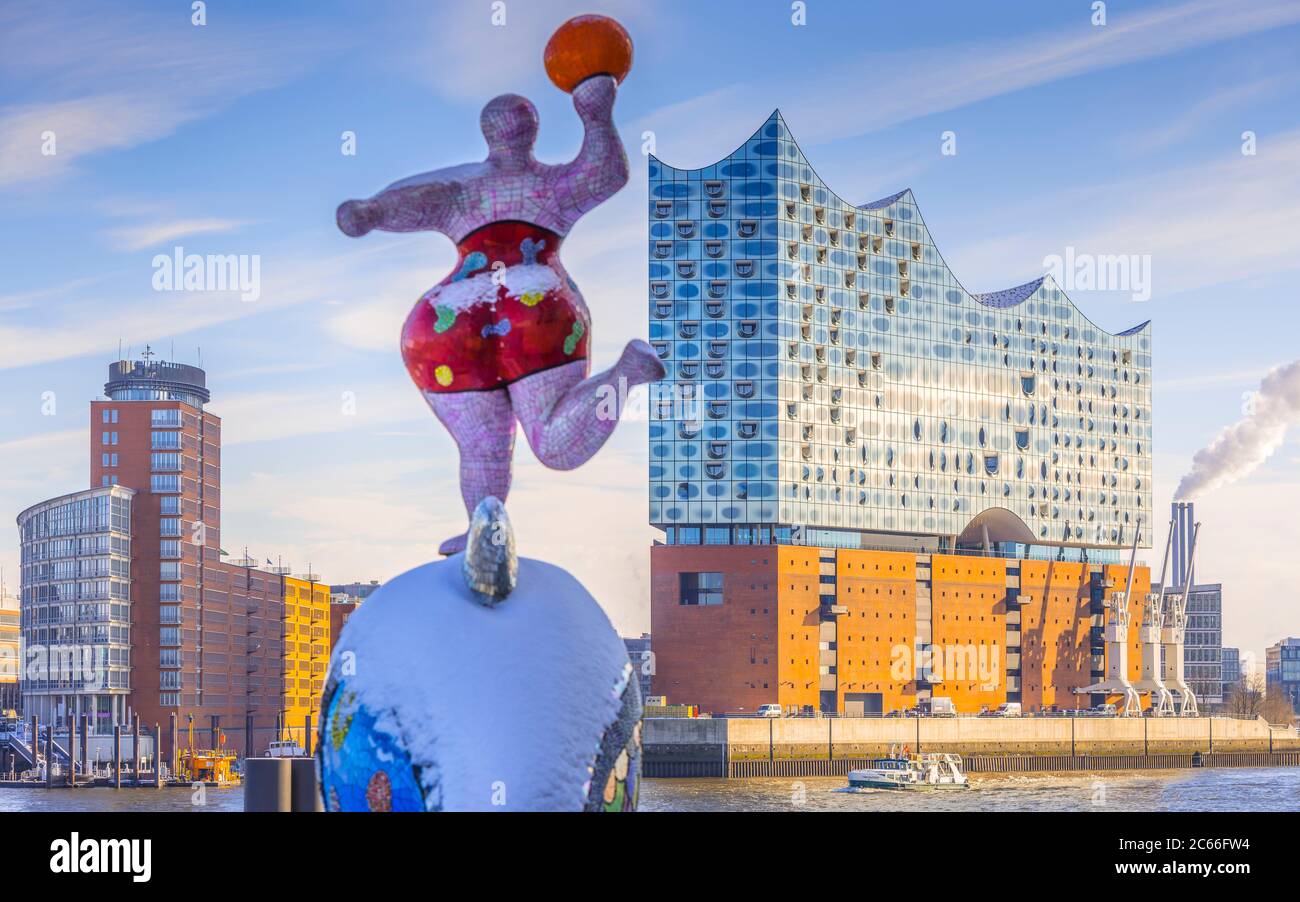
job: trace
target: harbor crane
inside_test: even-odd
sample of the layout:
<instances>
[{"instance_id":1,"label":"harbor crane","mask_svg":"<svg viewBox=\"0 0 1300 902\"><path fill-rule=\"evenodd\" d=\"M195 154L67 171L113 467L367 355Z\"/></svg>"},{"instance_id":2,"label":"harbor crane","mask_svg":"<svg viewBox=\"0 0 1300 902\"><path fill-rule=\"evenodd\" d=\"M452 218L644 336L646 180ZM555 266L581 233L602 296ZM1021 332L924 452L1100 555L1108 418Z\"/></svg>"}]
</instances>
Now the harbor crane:
<instances>
[{"instance_id":1,"label":"harbor crane","mask_svg":"<svg viewBox=\"0 0 1300 902\"><path fill-rule=\"evenodd\" d=\"M1197 522L1193 527L1183 585L1175 591L1164 595L1164 608L1161 633L1161 644L1163 651L1163 682L1177 699L1177 715L1182 716L1198 717L1198 707L1195 694L1185 681L1185 638L1188 621L1188 598L1193 584L1194 564L1197 540L1201 523Z\"/></svg>"},{"instance_id":2,"label":"harbor crane","mask_svg":"<svg viewBox=\"0 0 1300 902\"><path fill-rule=\"evenodd\" d=\"M1161 679L1161 639L1165 613L1165 587L1168 563L1175 529L1175 520L1171 519L1160 577L1159 591L1148 592L1145 597L1142 620L1139 630L1141 656L1140 677L1133 685L1137 692L1150 692L1152 715L1157 716L1171 716L1175 713L1172 694Z\"/></svg>"},{"instance_id":3,"label":"harbor crane","mask_svg":"<svg viewBox=\"0 0 1300 902\"><path fill-rule=\"evenodd\" d=\"M1105 604L1107 619L1104 632L1106 651L1106 676L1103 681L1074 691L1078 694L1103 693L1124 696L1122 712L1122 716L1137 716L1141 714L1141 700L1138 691L1128 679L1128 637L1131 618L1131 612L1129 604L1135 572L1137 548L1139 542L1142 522L1139 517L1134 532L1133 543L1124 591L1111 593Z\"/></svg>"}]
</instances>

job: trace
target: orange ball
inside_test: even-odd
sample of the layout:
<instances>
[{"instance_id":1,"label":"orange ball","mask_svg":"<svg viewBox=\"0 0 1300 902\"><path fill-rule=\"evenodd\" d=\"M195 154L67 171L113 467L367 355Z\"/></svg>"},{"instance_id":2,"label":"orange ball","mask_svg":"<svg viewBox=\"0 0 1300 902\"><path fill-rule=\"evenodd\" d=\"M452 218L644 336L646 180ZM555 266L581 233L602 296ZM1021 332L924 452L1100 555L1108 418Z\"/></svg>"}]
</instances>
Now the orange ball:
<instances>
[{"instance_id":1,"label":"orange ball","mask_svg":"<svg viewBox=\"0 0 1300 902\"><path fill-rule=\"evenodd\" d=\"M632 42L628 33L615 19L601 15L589 14L575 17L562 24L550 38L544 52L544 65L549 78L562 90L569 94L581 82L595 75L609 74L620 83L630 70L633 54Z\"/></svg>"}]
</instances>

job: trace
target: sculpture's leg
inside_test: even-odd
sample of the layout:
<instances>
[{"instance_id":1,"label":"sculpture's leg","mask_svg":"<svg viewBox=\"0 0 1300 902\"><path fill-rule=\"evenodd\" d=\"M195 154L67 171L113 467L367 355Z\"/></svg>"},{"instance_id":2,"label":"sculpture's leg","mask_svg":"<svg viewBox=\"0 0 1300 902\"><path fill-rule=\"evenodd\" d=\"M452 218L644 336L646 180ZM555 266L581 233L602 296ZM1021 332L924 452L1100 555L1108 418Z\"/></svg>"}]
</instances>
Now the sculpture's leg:
<instances>
[{"instance_id":1,"label":"sculpture's leg","mask_svg":"<svg viewBox=\"0 0 1300 902\"><path fill-rule=\"evenodd\" d=\"M425 397L434 413L452 435L458 447L460 460L459 471L461 492L467 513L472 517L474 510L485 497L494 496L504 503L511 484L511 465L515 434L515 423L510 394L504 389L450 393L426 393ZM444 555L454 554L465 549L466 535L462 533L442 543L439 550Z\"/></svg>"},{"instance_id":2,"label":"sculpture's leg","mask_svg":"<svg viewBox=\"0 0 1300 902\"><path fill-rule=\"evenodd\" d=\"M658 380L664 376L665 370L651 346L646 341L634 340L628 344L618 362L608 370L585 379L586 361L577 361L520 379L510 386L510 396L529 443L537 457L548 467L561 470L574 469L589 460L606 441L617 424L618 406L611 407L609 398L620 396L620 378L629 387Z\"/></svg>"}]
</instances>

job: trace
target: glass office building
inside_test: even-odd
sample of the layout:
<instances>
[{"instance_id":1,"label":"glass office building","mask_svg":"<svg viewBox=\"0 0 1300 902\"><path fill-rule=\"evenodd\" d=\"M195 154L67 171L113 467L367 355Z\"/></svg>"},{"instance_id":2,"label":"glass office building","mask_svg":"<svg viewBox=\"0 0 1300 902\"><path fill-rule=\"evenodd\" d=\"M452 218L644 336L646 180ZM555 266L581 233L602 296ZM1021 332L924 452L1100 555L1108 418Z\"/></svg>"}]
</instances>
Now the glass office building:
<instances>
[{"instance_id":1,"label":"glass office building","mask_svg":"<svg viewBox=\"0 0 1300 902\"><path fill-rule=\"evenodd\" d=\"M860 206L841 199L814 172L777 112L737 151L709 167L683 171L652 157L649 168L649 336L670 374L652 388L649 451L650 519L671 544L802 544L829 547L907 547L941 551L969 545L1024 558L1035 548L1110 561L1132 542L1135 522L1151 520L1151 336L1148 322L1114 335L1089 321L1049 276L1003 291L973 295L962 286L942 258L909 190Z\"/></svg>"},{"instance_id":2,"label":"glass office building","mask_svg":"<svg viewBox=\"0 0 1300 902\"><path fill-rule=\"evenodd\" d=\"M1300 638L1285 638L1266 649L1266 691L1271 695L1285 697L1294 711L1300 711Z\"/></svg>"},{"instance_id":3,"label":"glass office building","mask_svg":"<svg viewBox=\"0 0 1300 902\"><path fill-rule=\"evenodd\" d=\"M134 490L113 484L50 499L24 511L17 519L21 544L21 616L24 658L22 690L24 715L38 715L44 724L88 715L94 732L103 732L126 720L131 683L131 521Z\"/></svg>"},{"instance_id":4,"label":"glass office building","mask_svg":"<svg viewBox=\"0 0 1300 902\"><path fill-rule=\"evenodd\" d=\"M1188 594L1187 609L1188 620L1185 635L1185 679L1203 707L1218 707L1224 700L1223 689L1225 676L1222 664L1222 584L1202 584L1192 586Z\"/></svg>"}]
</instances>

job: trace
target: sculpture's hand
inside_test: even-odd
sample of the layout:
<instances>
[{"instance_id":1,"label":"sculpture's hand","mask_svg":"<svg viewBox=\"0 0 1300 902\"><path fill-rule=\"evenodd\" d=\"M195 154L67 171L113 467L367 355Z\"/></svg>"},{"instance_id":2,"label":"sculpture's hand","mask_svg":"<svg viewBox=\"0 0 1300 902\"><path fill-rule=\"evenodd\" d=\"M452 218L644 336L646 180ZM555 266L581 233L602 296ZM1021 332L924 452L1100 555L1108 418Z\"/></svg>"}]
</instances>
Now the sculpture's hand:
<instances>
[{"instance_id":1,"label":"sculpture's hand","mask_svg":"<svg viewBox=\"0 0 1300 902\"><path fill-rule=\"evenodd\" d=\"M612 110L617 92L617 81L610 75L597 75L583 81L572 90L574 105L584 124L584 140L578 156L563 168L564 176L576 188L570 196L565 217L571 222L617 192L628 180L629 166L622 142L613 121Z\"/></svg>"},{"instance_id":2,"label":"sculpture's hand","mask_svg":"<svg viewBox=\"0 0 1300 902\"><path fill-rule=\"evenodd\" d=\"M382 212L378 203L367 200L349 200L340 205L336 214L336 219L338 226L343 233L351 237L359 237L365 235L374 228Z\"/></svg>"},{"instance_id":3,"label":"sculpture's hand","mask_svg":"<svg viewBox=\"0 0 1300 902\"><path fill-rule=\"evenodd\" d=\"M584 122L598 121L605 122L612 120L612 109L617 92L617 81L610 75L597 75L585 80L575 87L572 93L575 109Z\"/></svg>"}]
</instances>

